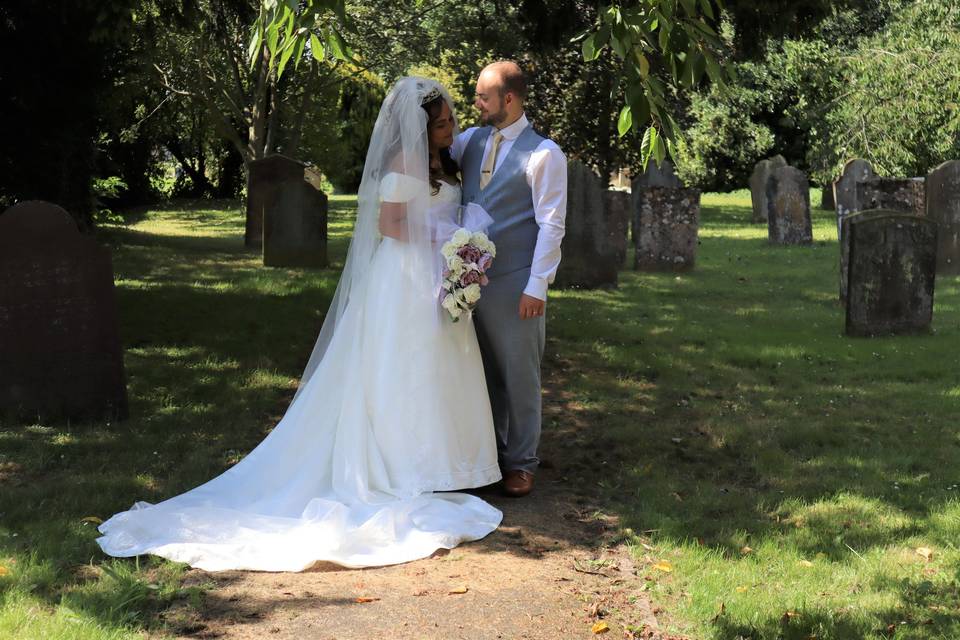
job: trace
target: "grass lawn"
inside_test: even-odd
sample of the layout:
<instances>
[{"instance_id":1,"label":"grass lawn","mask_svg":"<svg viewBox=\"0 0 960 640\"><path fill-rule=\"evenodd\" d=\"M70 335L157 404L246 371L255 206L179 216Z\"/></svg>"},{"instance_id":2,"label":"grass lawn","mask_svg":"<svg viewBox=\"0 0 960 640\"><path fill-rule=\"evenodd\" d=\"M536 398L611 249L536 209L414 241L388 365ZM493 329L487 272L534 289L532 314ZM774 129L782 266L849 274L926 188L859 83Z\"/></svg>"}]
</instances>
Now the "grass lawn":
<instances>
[{"instance_id":1,"label":"grass lawn","mask_svg":"<svg viewBox=\"0 0 960 640\"><path fill-rule=\"evenodd\" d=\"M565 415L591 425L594 433L564 444L576 451L590 446L603 470L570 468L571 481L599 481L610 513L618 515L667 627L694 638L960 638L960 442L960 290L956 277L938 280L933 335L875 339L846 339L837 293L837 251L833 213L815 210L814 246L790 248L768 247L765 229L750 225L749 193L704 195L697 269L684 275L622 272L620 288L609 291L558 291L551 294L547 352L548 377L563 371ZM258 254L242 248L242 214L234 203L197 203L132 213L128 224L106 227L99 234L113 250L132 418L119 424L0 424L0 638L126 638L164 632L166 605L177 599L200 598L203 587L182 588L183 566L146 556L138 562L106 559L95 544L95 522L139 500L156 501L195 486L229 466L260 441L283 413L316 336L345 254L354 198L332 198L332 268L318 271L262 268Z\"/></svg>"}]
</instances>

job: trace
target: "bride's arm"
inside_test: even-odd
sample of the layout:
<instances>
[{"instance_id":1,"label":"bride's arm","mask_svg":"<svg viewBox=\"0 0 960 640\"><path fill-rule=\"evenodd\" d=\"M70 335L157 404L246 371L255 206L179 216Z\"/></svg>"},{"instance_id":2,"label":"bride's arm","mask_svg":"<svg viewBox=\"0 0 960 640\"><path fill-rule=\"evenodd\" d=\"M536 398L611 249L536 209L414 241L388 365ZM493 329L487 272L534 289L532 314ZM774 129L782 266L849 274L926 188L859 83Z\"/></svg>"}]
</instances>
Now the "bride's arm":
<instances>
[{"instance_id":1,"label":"bride's arm","mask_svg":"<svg viewBox=\"0 0 960 640\"><path fill-rule=\"evenodd\" d=\"M381 201L379 220L379 230L381 235L403 241L408 239L406 208L406 203L400 202L391 202Z\"/></svg>"}]
</instances>

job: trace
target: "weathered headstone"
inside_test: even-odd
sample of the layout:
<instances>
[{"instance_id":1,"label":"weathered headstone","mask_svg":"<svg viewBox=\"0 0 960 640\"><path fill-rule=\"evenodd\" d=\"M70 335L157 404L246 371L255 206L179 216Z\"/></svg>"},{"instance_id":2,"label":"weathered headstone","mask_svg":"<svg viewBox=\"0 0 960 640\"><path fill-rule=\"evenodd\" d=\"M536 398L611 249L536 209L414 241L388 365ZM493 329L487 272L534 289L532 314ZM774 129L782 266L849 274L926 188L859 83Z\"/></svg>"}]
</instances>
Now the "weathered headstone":
<instances>
[{"instance_id":1,"label":"weathered headstone","mask_svg":"<svg viewBox=\"0 0 960 640\"><path fill-rule=\"evenodd\" d=\"M861 210L880 209L899 211L920 216L926 216L924 178L873 178L856 183L857 196L856 200Z\"/></svg>"},{"instance_id":2,"label":"weathered headstone","mask_svg":"<svg viewBox=\"0 0 960 640\"><path fill-rule=\"evenodd\" d=\"M604 202L604 190L601 179L580 161L573 160L568 163L567 172L568 177L566 230L563 243L563 257L556 278L556 286L588 288L612 287L617 285L619 263L617 250L610 241L612 232Z\"/></svg>"},{"instance_id":3,"label":"weathered headstone","mask_svg":"<svg viewBox=\"0 0 960 640\"><path fill-rule=\"evenodd\" d=\"M327 267L327 196L313 184L320 181L313 174L313 169L296 160L278 154L253 162L250 167L250 193L247 203L255 208L248 220L259 219L262 226L263 261L266 266L292 267Z\"/></svg>"},{"instance_id":4,"label":"weathered headstone","mask_svg":"<svg viewBox=\"0 0 960 640\"><path fill-rule=\"evenodd\" d=\"M749 180L753 213L752 221L756 223L767 223L767 182L772 171L787 166L786 160L779 154L771 158L759 161L755 166L754 170Z\"/></svg>"},{"instance_id":5,"label":"weathered headstone","mask_svg":"<svg viewBox=\"0 0 960 640\"><path fill-rule=\"evenodd\" d=\"M926 203L927 217L938 223L937 270L939 274L960 274L960 161L953 160L941 164L928 174L926 181Z\"/></svg>"},{"instance_id":6,"label":"weathered headstone","mask_svg":"<svg viewBox=\"0 0 960 640\"><path fill-rule=\"evenodd\" d=\"M835 204L832 184L821 187L821 209L828 210L835 210Z\"/></svg>"},{"instance_id":7,"label":"weathered headstone","mask_svg":"<svg viewBox=\"0 0 960 640\"><path fill-rule=\"evenodd\" d=\"M279 154L275 154L252 162L247 183L247 219L244 240L247 247L263 247L264 216L278 208L290 208L299 206L300 202L315 200L315 194L305 188L308 187L314 191L320 191L308 182L310 169L301 161Z\"/></svg>"},{"instance_id":8,"label":"weathered headstone","mask_svg":"<svg viewBox=\"0 0 960 640\"><path fill-rule=\"evenodd\" d=\"M631 191L640 188L661 187L682 188L683 184L675 174L673 165L670 160L664 160L659 167L656 164L652 159L648 163L645 172L633 180L631 186Z\"/></svg>"},{"instance_id":9,"label":"weathered headstone","mask_svg":"<svg viewBox=\"0 0 960 640\"><path fill-rule=\"evenodd\" d=\"M652 187L638 190L633 193L634 240L636 249L634 268L640 270L689 270L695 266L700 208L700 190L693 188Z\"/></svg>"},{"instance_id":10,"label":"weathered headstone","mask_svg":"<svg viewBox=\"0 0 960 640\"><path fill-rule=\"evenodd\" d=\"M48 202L30 201L13 206L0 216L0 404L0 414L29 419L126 418L128 409L110 250L98 244L93 237L80 234L71 216L61 208Z\"/></svg>"},{"instance_id":11,"label":"weathered headstone","mask_svg":"<svg viewBox=\"0 0 960 640\"><path fill-rule=\"evenodd\" d=\"M606 212L607 226L609 235L608 241L616 252L618 266L623 266L629 246L628 239L631 215L631 193L626 191L609 189L604 192L604 204Z\"/></svg>"},{"instance_id":12,"label":"weathered headstone","mask_svg":"<svg viewBox=\"0 0 960 640\"><path fill-rule=\"evenodd\" d=\"M768 178L766 198L767 204L768 239L771 244L790 245L808 244L812 242L812 229L810 209L809 184L805 175L798 169L787 166L773 170Z\"/></svg>"},{"instance_id":13,"label":"weathered headstone","mask_svg":"<svg viewBox=\"0 0 960 640\"><path fill-rule=\"evenodd\" d=\"M890 211L885 215L857 216L850 220L848 227L850 247L848 280L849 284L846 308L846 331L848 335L865 336L923 332L929 330L932 318L936 265L937 227L935 222L923 217Z\"/></svg>"},{"instance_id":14,"label":"weathered headstone","mask_svg":"<svg viewBox=\"0 0 960 640\"><path fill-rule=\"evenodd\" d=\"M840 176L833 184L834 201L837 220L838 240L841 236L841 222L843 217L863 209L857 200L857 183L876 177L872 167L866 160L856 159L847 162L844 166Z\"/></svg>"},{"instance_id":15,"label":"weathered headstone","mask_svg":"<svg viewBox=\"0 0 960 640\"><path fill-rule=\"evenodd\" d=\"M849 247L849 225L851 221L859 219L888 216L890 212L886 210L868 210L849 214L841 219L840 246L840 289L839 296L841 301L845 302L847 297L848 283Z\"/></svg>"}]
</instances>

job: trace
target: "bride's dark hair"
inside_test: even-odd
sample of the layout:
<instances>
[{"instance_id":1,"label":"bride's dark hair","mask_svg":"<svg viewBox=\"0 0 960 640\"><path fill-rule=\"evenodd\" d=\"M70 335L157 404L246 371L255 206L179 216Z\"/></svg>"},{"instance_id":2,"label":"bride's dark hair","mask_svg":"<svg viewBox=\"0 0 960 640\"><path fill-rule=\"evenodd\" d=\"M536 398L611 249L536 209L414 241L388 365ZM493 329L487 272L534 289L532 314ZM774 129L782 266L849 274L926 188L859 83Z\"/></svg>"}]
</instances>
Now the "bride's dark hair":
<instances>
[{"instance_id":1,"label":"bride's dark hair","mask_svg":"<svg viewBox=\"0 0 960 640\"><path fill-rule=\"evenodd\" d=\"M450 154L449 148L443 148L439 150L440 169L434 169L431 162L429 169L430 182L434 195L438 194L440 187L440 182L443 178L448 176L456 178L459 172L459 166ZM427 128L429 137L429 129L433 122L441 116L444 99L441 94L421 104L421 106L426 112L428 116Z\"/></svg>"}]
</instances>

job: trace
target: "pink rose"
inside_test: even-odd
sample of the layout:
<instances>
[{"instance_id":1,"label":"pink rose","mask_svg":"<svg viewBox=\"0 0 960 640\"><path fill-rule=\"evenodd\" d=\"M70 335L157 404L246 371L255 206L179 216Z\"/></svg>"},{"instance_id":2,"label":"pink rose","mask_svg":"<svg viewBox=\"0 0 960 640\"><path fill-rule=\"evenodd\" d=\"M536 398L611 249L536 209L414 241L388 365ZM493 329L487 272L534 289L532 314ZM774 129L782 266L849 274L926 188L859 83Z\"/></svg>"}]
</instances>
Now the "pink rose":
<instances>
[{"instance_id":1,"label":"pink rose","mask_svg":"<svg viewBox=\"0 0 960 640\"><path fill-rule=\"evenodd\" d=\"M477 262L478 267L482 271L486 271L491 265L493 260L492 256L488 253L483 253Z\"/></svg>"},{"instance_id":2,"label":"pink rose","mask_svg":"<svg viewBox=\"0 0 960 640\"><path fill-rule=\"evenodd\" d=\"M458 250L458 254L466 263L476 263L480 258L482 254L478 248L472 245L466 245Z\"/></svg>"},{"instance_id":3,"label":"pink rose","mask_svg":"<svg viewBox=\"0 0 960 640\"><path fill-rule=\"evenodd\" d=\"M489 282L489 278L485 275L481 275L480 280L479 282L481 286L486 286Z\"/></svg>"},{"instance_id":4,"label":"pink rose","mask_svg":"<svg viewBox=\"0 0 960 640\"><path fill-rule=\"evenodd\" d=\"M474 270L470 270L463 275L460 279L461 286L466 287L472 284L481 282L482 277L480 273Z\"/></svg>"}]
</instances>

